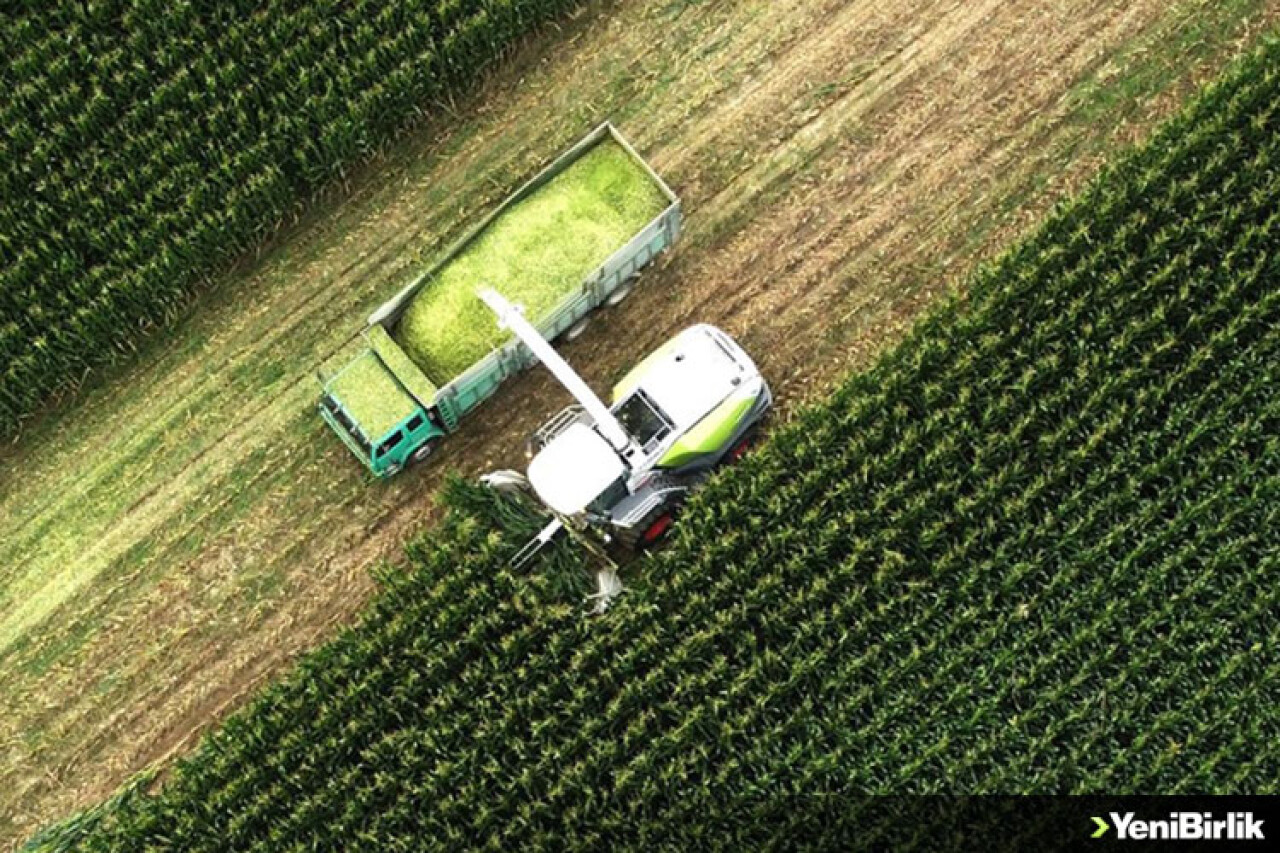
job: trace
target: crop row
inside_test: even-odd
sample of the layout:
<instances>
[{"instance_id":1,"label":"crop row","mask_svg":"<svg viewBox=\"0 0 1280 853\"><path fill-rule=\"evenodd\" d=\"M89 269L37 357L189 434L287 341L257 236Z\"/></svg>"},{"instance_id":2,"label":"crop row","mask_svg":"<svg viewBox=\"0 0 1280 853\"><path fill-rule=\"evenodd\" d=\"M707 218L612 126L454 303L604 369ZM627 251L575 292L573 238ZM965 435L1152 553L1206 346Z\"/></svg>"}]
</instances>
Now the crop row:
<instances>
[{"instance_id":1,"label":"crop row","mask_svg":"<svg viewBox=\"0 0 1280 853\"><path fill-rule=\"evenodd\" d=\"M853 377L826 403L803 412L736 468L719 476L688 506L670 546L640 563L623 598L602 618L584 618L565 579L582 577L586 558L564 543L530 573L512 573L505 561L540 523L529 509L458 483L449 526L408 549L413 572L393 578L367 618L209 738L156 797L130 799L84 833L78 849L415 850L430 846L743 847L841 841L872 849L931 841L885 794L1274 790L1280 731L1276 573L1280 565L1280 217L1280 44L1268 45L976 279L970 300L935 313L871 370Z\"/></svg>"},{"instance_id":2,"label":"crop row","mask_svg":"<svg viewBox=\"0 0 1280 853\"><path fill-rule=\"evenodd\" d=\"M356 2L173 4L139 1L39 4L3 27L0 79L9 94L0 104L0 376L0 430L12 429L21 417L85 369L132 352L143 329L166 322L181 312L203 276L218 264L255 244L294 210L303 196L371 152L407 122L445 103L499 57L511 42L574 4L571 0L432 0L395 4Z\"/></svg>"}]
</instances>

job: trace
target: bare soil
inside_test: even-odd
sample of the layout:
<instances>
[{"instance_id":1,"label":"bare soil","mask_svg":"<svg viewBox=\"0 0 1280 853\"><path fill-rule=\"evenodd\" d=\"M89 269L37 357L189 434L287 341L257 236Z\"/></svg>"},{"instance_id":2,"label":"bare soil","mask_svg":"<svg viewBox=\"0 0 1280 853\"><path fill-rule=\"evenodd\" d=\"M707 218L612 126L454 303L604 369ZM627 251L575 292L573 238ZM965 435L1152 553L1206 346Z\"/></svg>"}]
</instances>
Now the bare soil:
<instances>
[{"instance_id":1,"label":"bare soil","mask_svg":"<svg viewBox=\"0 0 1280 853\"><path fill-rule=\"evenodd\" d=\"M620 0L591 4L573 20L522 47L457 114L426 123L330 193L260 253L217 282L187 319L156 337L133 366L101 382L0 453L0 844L12 848L37 826L104 797L132 773L177 754L296 656L351 621L374 590L368 568L397 557L403 540L431 524L433 494L449 471L470 477L496 466L519 466L524 435L567 399L540 370L522 376L473 416L430 465L386 483L372 482L314 414L316 364L339 357L364 316L521 178L601 120L611 117L684 199L687 233L622 306L601 310L584 336L562 349L591 383L602 389L649 349L691 322L717 323L746 345L774 386L783 417L897 340L916 318L1082 181L1119 145L1135 140L1276 21L1279 3L1199 0L824 0Z\"/></svg>"}]
</instances>

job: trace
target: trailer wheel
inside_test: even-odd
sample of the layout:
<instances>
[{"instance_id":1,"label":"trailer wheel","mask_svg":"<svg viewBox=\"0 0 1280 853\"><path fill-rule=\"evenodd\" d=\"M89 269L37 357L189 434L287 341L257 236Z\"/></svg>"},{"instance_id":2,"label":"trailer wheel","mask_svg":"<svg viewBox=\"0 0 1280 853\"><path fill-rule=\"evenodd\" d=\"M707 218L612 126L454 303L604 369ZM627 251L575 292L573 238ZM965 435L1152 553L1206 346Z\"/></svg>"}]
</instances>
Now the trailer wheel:
<instances>
[{"instance_id":1,"label":"trailer wheel","mask_svg":"<svg viewBox=\"0 0 1280 853\"><path fill-rule=\"evenodd\" d=\"M413 451L409 458L410 464L417 464L422 462L433 455L440 443L440 439L436 437L428 440Z\"/></svg>"},{"instance_id":2,"label":"trailer wheel","mask_svg":"<svg viewBox=\"0 0 1280 853\"><path fill-rule=\"evenodd\" d=\"M636 277L633 275L624 282L610 294L606 299L606 306L613 307L623 302L631 293L635 285Z\"/></svg>"},{"instance_id":3,"label":"trailer wheel","mask_svg":"<svg viewBox=\"0 0 1280 853\"><path fill-rule=\"evenodd\" d=\"M577 339L586 329L590 322L589 318L584 317L567 330L565 334L566 341L572 341Z\"/></svg>"}]
</instances>

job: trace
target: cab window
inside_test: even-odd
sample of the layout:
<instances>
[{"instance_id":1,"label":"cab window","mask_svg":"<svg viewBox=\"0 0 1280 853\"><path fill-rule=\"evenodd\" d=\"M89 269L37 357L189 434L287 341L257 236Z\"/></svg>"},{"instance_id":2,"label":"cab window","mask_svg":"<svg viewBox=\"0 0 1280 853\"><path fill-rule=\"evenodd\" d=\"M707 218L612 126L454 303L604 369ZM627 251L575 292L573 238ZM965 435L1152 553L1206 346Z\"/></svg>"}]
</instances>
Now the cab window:
<instances>
[{"instance_id":1,"label":"cab window","mask_svg":"<svg viewBox=\"0 0 1280 853\"><path fill-rule=\"evenodd\" d=\"M624 427L640 445L647 446L654 442L661 441L670 431L671 425L662 412L643 391L637 391L618 408L616 415Z\"/></svg>"},{"instance_id":2,"label":"cab window","mask_svg":"<svg viewBox=\"0 0 1280 853\"><path fill-rule=\"evenodd\" d=\"M378 446L377 455L380 457L386 455L403 441L403 434L399 430Z\"/></svg>"},{"instance_id":3,"label":"cab window","mask_svg":"<svg viewBox=\"0 0 1280 853\"><path fill-rule=\"evenodd\" d=\"M421 414L416 414L407 423L405 428L407 432L412 433L418 430L423 422L423 418Z\"/></svg>"}]
</instances>

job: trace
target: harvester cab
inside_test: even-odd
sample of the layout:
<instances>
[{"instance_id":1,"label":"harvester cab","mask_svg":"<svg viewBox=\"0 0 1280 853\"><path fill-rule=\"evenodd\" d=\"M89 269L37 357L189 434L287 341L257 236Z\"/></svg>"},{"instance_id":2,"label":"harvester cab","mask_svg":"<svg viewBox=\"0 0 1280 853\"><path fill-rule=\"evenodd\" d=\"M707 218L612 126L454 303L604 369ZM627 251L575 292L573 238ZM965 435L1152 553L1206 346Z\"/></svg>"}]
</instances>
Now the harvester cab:
<instances>
[{"instance_id":1,"label":"harvester cab","mask_svg":"<svg viewBox=\"0 0 1280 853\"><path fill-rule=\"evenodd\" d=\"M637 364L613 389L612 404L607 407L520 311L494 290L485 287L478 294L504 327L514 333L570 392L578 403L563 410L534 433L527 477L511 472L495 472L486 479L492 484L524 484L557 519L553 526L592 528L607 542L618 541L632 550L653 543L668 530L681 503L716 467L740 456L773 403L770 389L750 357L728 334L705 323L685 329ZM520 554L525 559L551 538L546 532Z\"/></svg>"}]
</instances>

